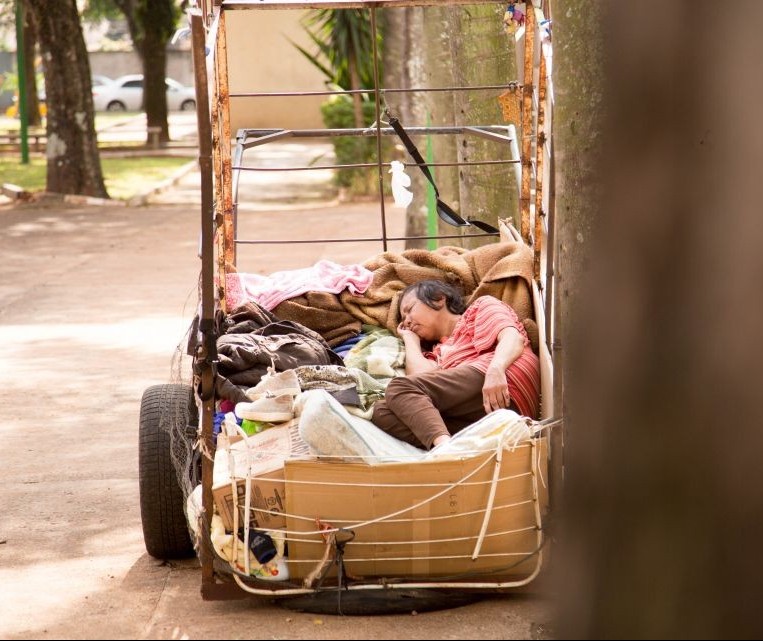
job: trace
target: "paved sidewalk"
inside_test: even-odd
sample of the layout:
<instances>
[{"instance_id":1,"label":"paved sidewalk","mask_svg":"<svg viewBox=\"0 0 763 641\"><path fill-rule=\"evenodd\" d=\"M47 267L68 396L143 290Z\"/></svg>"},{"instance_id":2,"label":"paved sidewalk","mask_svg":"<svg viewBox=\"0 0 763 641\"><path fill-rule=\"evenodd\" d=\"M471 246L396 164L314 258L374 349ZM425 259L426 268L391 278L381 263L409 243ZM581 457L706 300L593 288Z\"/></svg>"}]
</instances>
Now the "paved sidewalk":
<instances>
[{"instance_id":1,"label":"paved sidewalk","mask_svg":"<svg viewBox=\"0 0 763 641\"><path fill-rule=\"evenodd\" d=\"M264 599L205 603L200 596L201 577L197 560L163 563L147 556L143 542L138 495L137 431L140 396L149 385L168 382L173 377L173 358L197 307L199 216L198 170L189 172L141 208L47 203L0 208L0 340L5 346L0 358L0 449L3 463L0 467L0 586L0 639L135 639L246 638L301 639L544 639L551 608L536 582L530 594L495 596L468 606L439 612L373 617L338 617L292 612ZM264 238L293 228L307 237L373 236L379 218L377 202L336 203L331 186L315 172L314 183L285 199L290 182L259 174L243 182L240 233ZM297 246L248 246L241 254L243 269L262 273L310 264L322 256L353 263L377 252L375 243L317 243ZM389 208L390 233L402 231L403 211ZM287 162L286 151L272 147L269 162Z\"/></svg>"}]
</instances>

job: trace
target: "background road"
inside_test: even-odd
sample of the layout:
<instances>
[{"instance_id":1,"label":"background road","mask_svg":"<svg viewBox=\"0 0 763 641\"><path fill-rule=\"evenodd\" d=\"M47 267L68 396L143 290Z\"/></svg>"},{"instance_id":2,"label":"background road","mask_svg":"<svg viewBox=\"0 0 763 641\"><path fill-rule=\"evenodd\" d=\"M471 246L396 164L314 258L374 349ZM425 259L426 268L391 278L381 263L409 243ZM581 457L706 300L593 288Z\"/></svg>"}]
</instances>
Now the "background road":
<instances>
[{"instance_id":1,"label":"background road","mask_svg":"<svg viewBox=\"0 0 763 641\"><path fill-rule=\"evenodd\" d=\"M549 607L538 581L527 594L499 596L456 609L430 613L368 617L340 617L291 612L267 601L203 602L200 596L201 574L196 560L165 564L148 556L143 545L138 499L137 431L140 396L147 386L171 380L172 358L197 308L198 174L192 172L174 189L158 195L148 207L68 206L59 202L0 206L0 339L4 347L0 355L0 506L0 637L10 639L51 638L104 638L445 639L449 638L516 639L543 636L548 629ZM338 235L351 222L356 228L377 215L375 205L316 202L292 203L253 208L241 217L244 229L263 229L277 212L283 223ZM246 269L267 272L328 255L348 262L372 255L369 248L343 243L340 256L323 246L304 246L297 255L276 248L258 253ZM391 222L392 230L403 221L398 213Z\"/></svg>"}]
</instances>

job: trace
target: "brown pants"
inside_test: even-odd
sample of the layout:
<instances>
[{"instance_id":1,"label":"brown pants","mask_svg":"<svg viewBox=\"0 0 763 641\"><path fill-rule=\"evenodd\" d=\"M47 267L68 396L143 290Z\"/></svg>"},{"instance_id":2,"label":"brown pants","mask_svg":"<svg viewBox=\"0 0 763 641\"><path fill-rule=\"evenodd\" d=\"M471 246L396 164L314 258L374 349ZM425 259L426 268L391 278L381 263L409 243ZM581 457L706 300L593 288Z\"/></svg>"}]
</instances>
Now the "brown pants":
<instances>
[{"instance_id":1,"label":"brown pants","mask_svg":"<svg viewBox=\"0 0 763 641\"><path fill-rule=\"evenodd\" d=\"M387 385L384 399L374 403L372 420L377 426L394 437L419 447L431 448L433 440L440 435L454 434L474 422L485 416L482 392L485 375L469 365L463 365L455 368L444 370L439 369L415 375L395 378Z\"/></svg>"}]
</instances>

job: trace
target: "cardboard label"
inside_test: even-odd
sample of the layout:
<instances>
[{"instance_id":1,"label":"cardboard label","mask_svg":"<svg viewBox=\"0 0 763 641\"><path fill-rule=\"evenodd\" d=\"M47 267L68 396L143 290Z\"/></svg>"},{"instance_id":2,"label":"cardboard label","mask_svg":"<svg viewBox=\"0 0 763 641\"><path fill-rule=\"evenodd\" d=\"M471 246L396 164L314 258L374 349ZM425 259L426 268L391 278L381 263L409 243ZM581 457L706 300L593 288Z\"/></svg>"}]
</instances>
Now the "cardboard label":
<instances>
[{"instance_id":1,"label":"cardboard label","mask_svg":"<svg viewBox=\"0 0 763 641\"><path fill-rule=\"evenodd\" d=\"M291 457L303 456L309 454L309 448L299 435L298 424L294 421L286 425L274 427L231 444L230 451L218 447L215 456L212 491L216 507L227 530L233 529L233 492L231 478L231 466L236 483L239 511L239 527L243 526L244 516L247 511L245 502L247 463L249 467L251 490L249 510L251 523L256 527L279 528L285 527L285 487L283 471L284 461ZM278 514L270 514L263 510L273 511Z\"/></svg>"},{"instance_id":2,"label":"cardboard label","mask_svg":"<svg viewBox=\"0 0 763 641\"><path fill-rule=\"evenodd\" d=\"M260 476L251 478L250 522L253 527L264 528L282 528L287 525L283 514L285 510L285 484L283 478L283 468ZM213 495L216 508L227 530L232 531L233 525L233 515L232 486L229 482L226 486L213 487ZM238 497L239 517L238 523L239 527L243 527L246 510L245 496L246 486L244 479L238 479L236 485ZM267 511L277 512L272 515Z\"/></svg>"}]
</instances>

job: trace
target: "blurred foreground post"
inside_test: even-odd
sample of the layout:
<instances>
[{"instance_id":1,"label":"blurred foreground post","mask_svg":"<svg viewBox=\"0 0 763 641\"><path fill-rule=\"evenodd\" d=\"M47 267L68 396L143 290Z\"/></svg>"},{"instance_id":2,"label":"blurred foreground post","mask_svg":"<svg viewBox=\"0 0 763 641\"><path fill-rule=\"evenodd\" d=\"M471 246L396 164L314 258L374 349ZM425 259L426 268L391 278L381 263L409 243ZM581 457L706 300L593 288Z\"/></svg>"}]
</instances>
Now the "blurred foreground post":
<instances>
[{"instance_id":1,"label":"blurred foreground post","mask_svg":"<svg viewBox=\"0 0 763 641\"><path fill-rule=\"evenodd\" d=\"M577 246L562 222L562 278L582 276L570 290L575 319L563 327L565 400L568 429L565 456L565 523L559 537L564 558L557 558L557 592L561 601L557 638L760 638L763 633L763 478L763 398L759 366L763 352L763 223L763 128L761 124L763 43L759 35L763 4L753 0L730 3L675 0L656 4L609 2L602 32L606 70L605 100L609 116L602 129L605 143L605 158L599 169L604 202L591 202L593 225L582 222ZM564 44L586 34L592 23L579 19L587 3L560 0L554 7L555 63L563 67ZM569 112L555 121L561 147L575 114ZM565 214L565 199L576 200L562 180L558 186L560 222ZM565 251L574 269L564 272ZM560 77L557 101L565 101Z\"/></svg>"}]
</instances>

